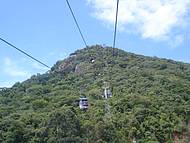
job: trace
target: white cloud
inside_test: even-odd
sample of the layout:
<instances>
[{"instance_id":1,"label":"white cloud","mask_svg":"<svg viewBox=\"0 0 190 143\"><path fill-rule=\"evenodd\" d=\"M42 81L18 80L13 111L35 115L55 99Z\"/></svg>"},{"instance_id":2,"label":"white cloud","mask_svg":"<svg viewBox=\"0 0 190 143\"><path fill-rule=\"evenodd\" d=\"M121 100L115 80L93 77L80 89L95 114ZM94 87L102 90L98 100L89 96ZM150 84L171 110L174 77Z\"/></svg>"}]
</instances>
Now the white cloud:
<instances>
[{"instance_id":1,"label":"white cloud","mask_svg":"<svg viewBox=\"0 0 190 143\"><path fill-rule=\"evenodd\" d=\"M10 58L6 57L4 60L4 70L3 68L4 73L10 76L15 77L29 77L30 75L30 73L29 72L22 69L17 66L16 63L13 62Z\"/></svg>"},{"instance_id":2,"label":"white cloud","mask_svg":"<svg viewBox=\"0 0 190 143\"><path fill-rule=\"evenodd\" d=\"M174 28L181 28L186 24L185 17L189 10L190 2L190 0L120 0L119 13L119 25L120 29L124 29L128 31L133 32L140 34L143 38L148 38L156 40L165 40L170 38L171 33ZM92 6L94 9L93 15L100 20L110 25L114 24L115 16L116 4L116 0L87 0L88 4Z\"/></svg>"}]
</instances>

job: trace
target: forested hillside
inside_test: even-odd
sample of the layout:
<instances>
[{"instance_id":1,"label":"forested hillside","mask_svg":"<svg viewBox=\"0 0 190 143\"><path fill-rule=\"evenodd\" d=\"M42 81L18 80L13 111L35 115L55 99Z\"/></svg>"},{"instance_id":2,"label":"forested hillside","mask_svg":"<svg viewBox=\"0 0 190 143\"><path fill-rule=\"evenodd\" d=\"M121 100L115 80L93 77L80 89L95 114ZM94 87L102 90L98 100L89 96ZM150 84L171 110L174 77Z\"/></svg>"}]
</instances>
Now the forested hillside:
<instances>
[{"instance_id":1,"label":"forested hillside","mask_svg":"<svg viewBox=\"0 0 190 143\"><path fill-rule=\"evenodd\" d=\"M5 88L0 90L0 142L5 143L133 143L190 143L190 64L178 62L172 60L148 57L125 52L121 50L108 47L102 47L97 45L73 52L67 59L57 62L47 73L34 75L29 79L21 83L17 83L11 88ZM102 98L104 81L109 82L112 89L113 97L106 101ZM79 109L78 104L80 96L86 96L89 100L89 108L86 112ZM109 111L105 108L109 105Z\"/></svg>"}]
</instances>

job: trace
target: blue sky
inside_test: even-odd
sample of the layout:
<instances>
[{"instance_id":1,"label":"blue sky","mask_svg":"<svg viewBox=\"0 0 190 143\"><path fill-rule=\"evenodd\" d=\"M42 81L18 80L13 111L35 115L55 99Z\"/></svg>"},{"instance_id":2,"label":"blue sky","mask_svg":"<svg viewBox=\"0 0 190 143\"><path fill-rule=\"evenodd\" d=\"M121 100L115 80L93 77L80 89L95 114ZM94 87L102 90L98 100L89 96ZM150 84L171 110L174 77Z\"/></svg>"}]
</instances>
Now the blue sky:
<instances>
[{"instance_id":1,"label":"blue sky","mask_svg":"<svg viewBox=\"0 0 190 143\"><path fill-rule=\"evenodd\" d=\"M77 30L65 1L66 0L19 0L15 1L11 0L0 0L0 36L18 47L34 56L50 66L53 66L57 60L61 60L63 59L76 50L84 47L84 45ZM133 0L121 0L120 4L119 21L119 30L117 40L117 47L125 50L131 52L144 55L162 57L190 63L190 50L189 46L190 42L190 31L189 27L190 13L190 1L188 0ZM114 16L116 0L70 0L70 2L81 27L85 37L89 45L100 44L112 45ZM1 66L0 75L0 87L7 87L12 86L15 82L25 80L34 74L47 72L45 71L49 70L39 64L1 42L0 43L0 62Z\"/></svg>"}]
</instances>

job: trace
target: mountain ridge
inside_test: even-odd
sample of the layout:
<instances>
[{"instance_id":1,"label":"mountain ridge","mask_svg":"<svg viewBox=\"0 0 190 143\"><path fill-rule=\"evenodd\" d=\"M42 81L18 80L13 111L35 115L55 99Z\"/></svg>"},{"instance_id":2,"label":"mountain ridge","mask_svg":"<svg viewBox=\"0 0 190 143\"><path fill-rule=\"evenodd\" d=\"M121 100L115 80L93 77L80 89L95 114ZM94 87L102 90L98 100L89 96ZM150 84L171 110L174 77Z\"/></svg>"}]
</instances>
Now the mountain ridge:
<instances>
[{"instance_id":1,"label":"mountain ridge","mask_svg":"<svg viewBox=\"0 0 190 143\"><path fill-rule=\"evenodd\" d=\"M101 143L108 142L110 143L115 142L125 142L129 143L135 141L142 143L160 143L171 142L188 143L190 134L189 128L190 116L190 91L189 87L190 83L190 64L188 64L167 59L163 59L138 55L109 47L104 47L96 45L72 53L69 57L64 60L58 61L47 73L34 75L29 79L21 83L17 83L11 88L0 91L0 141L3 142L53 142L97 142ZM89 100L90 107L87 112L80 111L78 104L79 96L86 96ZM103 93L103 85L105 81L109 83L112 91L113 97L106 102L102 97ZM110 107L111 117L107 118L106 104Z\"/></svg>"}]
</instances>

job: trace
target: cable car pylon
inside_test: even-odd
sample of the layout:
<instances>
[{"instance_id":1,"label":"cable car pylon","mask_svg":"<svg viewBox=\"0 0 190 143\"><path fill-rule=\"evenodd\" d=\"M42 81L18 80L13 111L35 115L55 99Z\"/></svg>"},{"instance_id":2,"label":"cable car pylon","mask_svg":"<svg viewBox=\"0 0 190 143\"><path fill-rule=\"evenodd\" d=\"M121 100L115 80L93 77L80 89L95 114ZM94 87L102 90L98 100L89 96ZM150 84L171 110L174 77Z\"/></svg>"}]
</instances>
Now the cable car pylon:
<instances>
[{"instance_id":1,"label":"cable car pylon","mask_svg":"<svg viewBox=\"0 0 190 143\"><path fill-rule=\"evenodd\" d=\"M108 60L106 63L106 68L109 72L108 74L110 83L104 81L104 87L103 85L104 92L103 97L105 100L105 116L104 120L106 121L110 119L111 117L110 106L108 100L111 96L112 98L112 91L111 93L110 82L113 86L112 79L111 75L113 70L112 71L112 66L109 70ZM114 49L115 50L116 41L117 31L118 18L119 6L119 0L117 0L116 13L115 24L114 33L113 44L113 48L112 52L113 60L114 60L115 53ZM109 54L109 49L108 51L108 56Z\"/></svg>"},{"instance_id":2,"label":"cable car pylon","mask_svg":"<svg viewBox=\"0 0 190 143\"><path fill-rule=\"evenodd\" d=\"M113 97L112 96L112 94L109 83L104 81L104 87L103 85L104 93L102 97L106 99Z\"/></svg>"}]
</instances>

